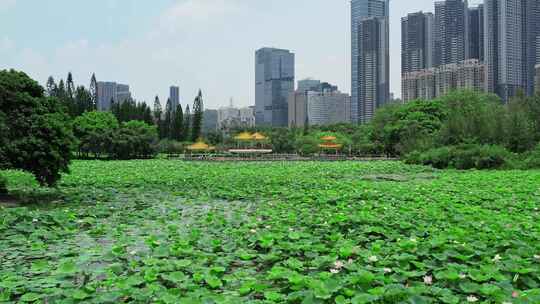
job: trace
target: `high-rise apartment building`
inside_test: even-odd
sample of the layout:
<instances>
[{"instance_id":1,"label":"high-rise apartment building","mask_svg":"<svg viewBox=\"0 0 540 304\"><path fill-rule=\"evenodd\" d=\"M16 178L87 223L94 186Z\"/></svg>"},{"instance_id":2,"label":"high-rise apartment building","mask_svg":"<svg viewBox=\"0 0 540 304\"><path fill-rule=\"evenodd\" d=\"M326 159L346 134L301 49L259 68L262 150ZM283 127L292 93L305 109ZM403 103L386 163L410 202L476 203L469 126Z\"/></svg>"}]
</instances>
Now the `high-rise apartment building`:
<instances>
[{"instance_id":1,"label":"high-rise apartment building","mask_svg":"<svg viewBox=\"0 0 540 304\"><path fill-rule=\"evenodd\" d=\"M176 111L177 108L180 103L179 88L178 86L171 86L170 88L170 92L169 97L173 111Z\"/></svg>"},{"instance_id":2,"label":"high-rise apartment building","mask_svg":"<svg viewBox=\"0 0 540 304\"><path fill-rule=\"evenodd\" d=\"M256 51L255 57L256 73L256 94L255 100L256 108L256 125L282 126L287 126L288 118L288 97L291 92L294 92L295 70L295 55L287 50L271 48L263 48Z\"/></svg>"},{"instance_id":3,"label":"high-rise apartment building","mask_svg":"<svg viewBox=\"0 0 540 304\"><path fill-rule=\"evenodd\" d=\"M131 99L130 87L127 85L119 84L115 82L97 82L97 109L100 111L110 111L112 103L122 103Z\"/></svg>"},{"instance_id":4,"label":"high-rise apartment building","mask_svg":"<svg viewBox=\"0 0 540 304\"><path fill-rule=\"evenodd\" d=\"M230 130L231 128L246 127L255 127L255 111L254 107L250 107L238 108L234 106L231 99L230 105L226 107L222 107L217 110L217 128L220 130Z\"/></svg>"},{"instance_id":5,"label":"high-rise apartment building","mask_svg":"<svg viewBox=\"0 0 540 304\"><path fill-rule=\"evenodd\" d=\"M456 64L450 64L410 73L405 73L402 78L402 97L404 102L417 99L421 99L428 100L442 96L447 94L454 90L463 89L478 91L484 91L486 81L485 77L486 73L486 66L477 59L469 59Z\"/></svg>"},{"instance_id":6,"label":"high-rise apartment building","mask_svg":"<svg viewBox=\"0 0 540 304\"><path fill-rule=\"evenodd\" d=\"M116 92L117 86L115 82L97 82L97 109L100 111L109 111L113 102L115 101L116 97Z\"/></svg>"},{"instance_id":7,"label":"high-rise apartment building","mask_svg":"<svg viewBox=\"0 0 540 304\"><path fill-rule=\"evenodd\" d=\"M120 103L122 103L131 100L131 94L129 85L119 84L117 84L116 89L116 97L115 102Z\"/></svg>"},{"instance_id":8,"label":"high-rise apartment building","mask_svg":"<svg viewBox=\"0 0 540 304\"><path fill-rule=\"evenodd\" d=\"M434 66L444 65L459 62L469 58L469 29L468 4L468 0L447 0L435 2L435 15L434 38L435 49L434 54Z\"/></svg>"},{"instance_id":9,"label":"high-rise apartment building","mask_svg":"<svg viewBox=\"0 0 540 304\"><path fill-rule=\"evenodd\" d=\"M289 99L289 127L304 127L307 122L310 125L326 125L349 122L351 116L350 112L351 108L350 97L348 94L342 93L337 90L311 91L297 91L290 94Z\"/></svg>"},{"instance_id":10,"label":"high-rise apartment building","mask_svg":"<svg viewBox=\"0 0 540 304\"><path fill-rule=\"evenodd\" d=\"M469 27L469 59L478 59L483 62L484 58L484 5L478 5L477 7L473 7L468 9Z\"/></svg>"},{"instance_id":11,"label":"high-rise apartment building","mask_svg":"<svg viewBox=\"0 0 540 304\"><path fill-rule=\"evenodd\" d=\"M308 105L308 91L303 91L297 90L297 91L290 93L288 101L288 126L291 128L300 127L304 127L307 122L308 124L308 117L307 113Z\"/></svg>"},{"instance_id":12,"label":"high-rise apartment building","mask_svg":"<svg viewBox=\"0 0 540 304\"><path fill-rule=\"evenodd\" d=\"M303 79L298 81L297 90L297 91L302 92L310 91L311 90L315 90L321 85L321 81L319 80L312 79L308 78L309 79Z\"/></svg>"},{"instance_id":13,"label":"high-rise apartment building","mask_svg":"<svg viewBox=\"0 0 540 304\"><path fill-rule=\"evenodd\" d=\"M401 19L402 29L402 73L409 73L433 67L433 33L434 17L432 13L417 12L415 13L409 14Z\"/></svg>"},{"instance_id":14,"label":"high-rise apartment building","mask_svg":"<svg viewBox=\"0 0 540 304\"><path fill-rule=\"evenodd\" d=\"M485 52L485 59L487 66L487 90L496 93L506 102L520 91L532 96L534 88L535 65L538 61L538 55L540 43L540 1L536 0L485 0L484 6Z\"/></svg>"},{"instance_id":15,"label":"high-rise apartment building","mask_svg":"<svg viewBox=\"0 0 540 304\"><path fill-rule=\"evenodd\" d=\"M351 111L352 122L364 123L369 121L373 116L376 109L389 101L389 0L351 0L351 7Z\"/></svg>"},{"instance_id":16,"label":"high-rise apartment building","mask_svg":"<svg viewBox=\"0 0 540 304\"><path fill-rule=\"evenodd\" d=\"M469 59L479 59L480 61L484 61L484 48L485 32L484 28L485 24L484 17L484 6L485 5L481 4L476 7L469 8L468 19L469 17Z\"/></svg>"}]
</instances>

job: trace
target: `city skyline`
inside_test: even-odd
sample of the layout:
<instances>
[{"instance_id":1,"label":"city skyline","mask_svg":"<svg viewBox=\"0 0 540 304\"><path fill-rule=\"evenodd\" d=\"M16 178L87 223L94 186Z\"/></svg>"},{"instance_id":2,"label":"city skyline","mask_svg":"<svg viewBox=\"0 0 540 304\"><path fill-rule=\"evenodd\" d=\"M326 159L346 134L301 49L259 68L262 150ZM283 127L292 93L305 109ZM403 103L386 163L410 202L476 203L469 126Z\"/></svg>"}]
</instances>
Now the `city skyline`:
<instances>
[{"instance_id":1,"label":"city skyline","mask_svg":"<svg viewBox=\"0 0 540 304\"><path fill-rule=\"evenodd\" d=\"M242 105L251 105L255 103L253 58L253 52L260 47L269 46L289 49L297 55L296 79L310 77L325 79L337 84L345 92L350 93L350 1L335 1L330 7L327 1L275 1L267 3L239 0L208 0L186 1L162 0L146 3L129 0L124 1L102 0L100 6L60 0L53 5L15 0L2 0L0 4L0 25L5 30L0 36L0 68L14 68L25 71L44 85L48 75L65 78L69 71L73 72L76 84L88 85L91 74L95 71L98 81L121 81L130 84L133 97L151 104L157 93L165 107L170 83L180 84L182 103L191 103L198 89L202 87L206 105L213 109L225 104L231 95ZM415 1L413 6L397 1L392 2L390 14L391 39L391 87L390 91L400 96L401 57L400 50L401 27L400 18L413 11L434 12L434 0ZM16 28L10 26L23 16L34 22L48 26ZM305 27L292 26L299 17L311 27L307 36ZM222 45L222 57L211 54L217 44ZM276 15L283 3L287 3L288 14ZM275 16L280 16L280 24L269 26ZM229 16L251 24L248 30L241 21L230 21ZM213 16L209 22L198 15ZM218 34L211 31L216 26L221 29ZM222 37L223 30L233 36ZM320 22L321 18L335 22ZM230 71L235 71L234 77L230 77ZM311 14L305 14L307 6ZM210 69L213 65L220 68ZM470 0L471 5L478 4Z\"/></svg>"}]
</instances>

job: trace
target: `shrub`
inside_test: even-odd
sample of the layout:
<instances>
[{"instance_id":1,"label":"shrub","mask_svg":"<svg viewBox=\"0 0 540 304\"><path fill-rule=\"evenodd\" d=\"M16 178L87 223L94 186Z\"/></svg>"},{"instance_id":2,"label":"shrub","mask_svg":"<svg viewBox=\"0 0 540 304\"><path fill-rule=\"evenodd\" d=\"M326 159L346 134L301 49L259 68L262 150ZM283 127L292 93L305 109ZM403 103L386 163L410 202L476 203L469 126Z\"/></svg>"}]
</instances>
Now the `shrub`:
<instances>
[{"instance_id":1,"label":"shrub","mask_svg":"<svg viewBox=\"0 0 540 304\"><path fill-rule=\"evenodd\" d=\"M523 160L520 167L524 169L540 169L540 144L536 146L536 148L529 152L523 155Z\"/></svg>"},{"instance_id":2,"label":"shrub","mask_svg":"<svg viewBox=\"0 0 540 304\"><path fill-rule=\"evenodd\" d=\"M421 159L422 164L426 165L430 165L436 168L441 169L448 168L452 162L452 148L447 147L440 148L429 150L422 154Z\"/></svg>"},{"instance_id":3,"label":"shrub","mask_svg":"<svg viewBox=\"0 0 540 304\"><path fill-rule=\"evenodd\" d=\"M67 172L71 157L71 152L74 141L69 116L63 112L63 108L57 99L44 96L44 89L36 82L23 73L12 71L0 71L0 169L20 169L32 173L40 184L52 186L61 178L61 172Z\"/></svg>"},{"instance_id":4,"label":"shrub","mask_svg":"<svg viewBox=\"0 0 540 304\"><path fill-rule=\"evenodd\" d=\"M429 150L423 153L419 152L414 152L407 155L404 162L411 164L418 164L429 165L439 169L453 168L461 170L478 169L497 169L502 167L511 159L511 154L504 148L499 146L495 146L471 144L464 144L464 145L444 147Z\"/></svg>"},{"instance_id":5,"label":"shrub","mask_svg":"<svg viewBox=\"0 0 540 304\"><path fill-rule=\"evenodd\" d=\"M115 158L120 159L125 159L148 158L155 157L158 151L157 147L158 141L158 132L156 126L151 126L141 121L130 121L122 124L120 128L114 133L110 154Z\"/></svg>"},{"instance_id":6,"label":"shrub","mask_svg":"<svg viewBox=\"0 0 540 304\"><path fill-rule=\"evenodd\" d=\"M183 143L178 141L170 140L168 140L164 139L166 140L161 140L159 143L159 147L158 149L160 153L171 154L181 154L185 151L186 144Z\"/></svg>"},{"instance_id":7,"label":"shrub","mask_svg":"<svg viewBox=\"0 0 540 304\"><path fill-rule=\"evenodd\" d=\"M302 136L298 138L297 139L295 144L297 152L301 155L312 155L318 153L320 150L319 146L320 142L321 141L313 136L308 136L310 135L306 136Z\"/></svg>"}]
</instances>

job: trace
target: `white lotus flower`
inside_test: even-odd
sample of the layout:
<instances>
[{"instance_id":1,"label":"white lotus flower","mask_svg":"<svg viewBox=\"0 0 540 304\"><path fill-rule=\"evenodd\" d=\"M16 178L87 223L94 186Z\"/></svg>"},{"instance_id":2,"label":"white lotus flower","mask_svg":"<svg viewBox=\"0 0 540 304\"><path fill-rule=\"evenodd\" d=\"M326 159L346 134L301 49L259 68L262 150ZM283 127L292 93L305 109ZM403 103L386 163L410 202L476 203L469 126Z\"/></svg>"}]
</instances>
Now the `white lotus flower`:
<instances>
[{"instance_id":1,"label":"white lotus flower","mask_svg":"<svg viewBox=\"0 0 540 304\"><path fill-rule=\"evenodd\" d=\"M467 299L468 302L473 303L478 301L478 298L474 296L470 295L472 296L468 296Z\"/></svg>"},{"instance_id":2,"label":"white lotus flower","mask_svg":"<svg viewBox=\"0 0 540 304\"><path fill-rule=\"evenodd\" d=\"M368 258L369 262L376 263L374 262L378 262L378 260L377 256L371 256Z\"/></svg>"},{"instance_id":3,"label":"white lotus flower","mask_svg":"<svg viewBox=\"0 0 540 304\"><path fill-rule=\"evenodd\" d=\"M340 270L336 269L330 269L330 271L332 274L336 274L340 272Z\"/></svg>"},{"instance_id":4,"label":"white lotus flower","mask_svg":"<svg viewBox=\"0 0 540 304\"><path fill-rule=\"evenodd\" d=\"M391 273L393 270L390 268L385 268L383 269L384 273Z\"/></svg>"},{"instance_id":5,"label":"white lotus flower","mask_svg":"<svg viewBox=\"0 0 540 304\"><path fill-rule=\"evenodd\" d=\"M344 263L338 260L338 262L337 260L334 264L334 268L337 269L342 269L345 265Z\"/></svg>"},{"instance_id":6,"label":"white lotus flower","mask_svg":"<svg viewBox=\"0 0 540 304\"><path fill-rule=\"evenodd\" d=\"M433 277L431 276L424 276L424 283L427 285L432 285L433 283Z\"/></svg>"},{"instance_id":7,"label":"white lotus flower","mask_svg":"<svg viewBox=\"0 0 540 304\"><path fill-rule=\"evenodd\" d=\"M497 262L501 261L502 257L498 254L492 259L493 262Z\"/></svg>"}]
</instances>

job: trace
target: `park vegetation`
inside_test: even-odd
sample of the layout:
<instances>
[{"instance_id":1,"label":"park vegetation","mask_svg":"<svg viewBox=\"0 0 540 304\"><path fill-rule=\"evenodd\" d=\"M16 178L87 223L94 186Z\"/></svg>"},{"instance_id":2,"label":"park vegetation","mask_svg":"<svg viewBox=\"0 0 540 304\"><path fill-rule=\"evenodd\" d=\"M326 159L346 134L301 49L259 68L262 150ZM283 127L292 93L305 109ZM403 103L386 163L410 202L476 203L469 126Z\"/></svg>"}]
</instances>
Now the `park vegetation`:
<instances>
[{"instance_id":1,"label":"park vegetation","mask_svg":"<svg viewBox=\"0 0 540 304\"><path fill-rule=\"evenodd\" d=\"M190 303L203 304L342 303L347 304L370 303L504 303L525 304L540 303L540 221L538 190L540 171L473 171L439 170L424 166L407 165L401 162L320 162L266 163L214 163L174 161L157 159L126 161L74 161L70 173L59 182L58 189L62 194L63 204L0 209L0 302L13 303ZM7 174L13 190L43 192L30 176L10 170Z\"/></svg>"},{"instance_id":2,"label":"park vegetation","mask_svg":"<svg viewBox=\"0 0 540 304\"><path fill-rule=\"evenodd\" d=\"M46 97L42 87L23 73L14 71L0 71L0 169L20 169L32 173L40 184L50 186L55 185L60 178L62 172L68 172L74 140L72 133L72 126L69 118L56 98ZM0 177L0 193L6 193L5 179Z\"/></svg>"}]
</instances>

